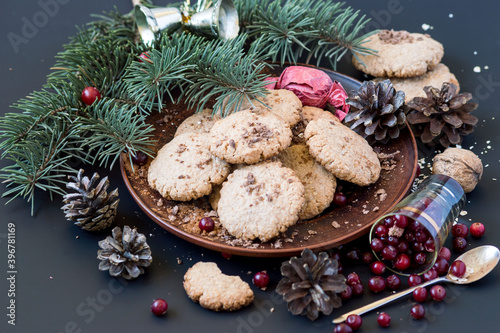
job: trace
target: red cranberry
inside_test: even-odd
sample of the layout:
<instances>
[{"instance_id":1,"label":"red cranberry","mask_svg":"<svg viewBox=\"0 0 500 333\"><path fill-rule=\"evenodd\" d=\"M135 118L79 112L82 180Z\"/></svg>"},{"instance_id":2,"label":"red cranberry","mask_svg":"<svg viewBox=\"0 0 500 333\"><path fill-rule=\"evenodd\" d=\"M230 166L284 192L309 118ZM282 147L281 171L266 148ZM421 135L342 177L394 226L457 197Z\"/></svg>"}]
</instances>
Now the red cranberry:
<instances>
[{"instance_id":1,"label":"red cranberry","mask_svg":"<svg viewBox=\"0 0 500 333\"><path fill-rule=\"evenodd\" d=\"M387 260L392 261L396 259L398 253L397 249L393 246L392 245L388 245L384 247L381 254L383 258Z\"/></svg>"},{"instance_id":2,"label":"red cranberry","mask_svg":"<svg viewBox=\"0 0 500 333\"><path fill-rule=\"evenodd\" d=\"M415 240L414 234L410 232L405 232L404 236L403 236L405 240L406 241L410 243L414 242Z\"/></svg>"},{"instance_id":3,"label":"red cranberry","mask_svg":"<svg viewBox=\"0 0 500 333\"><path fill-rule=\"evenodd\" d=\"M389 326L391 321L391 317L386 313L385 312L381 312L378 316L377 318L377 322L381 327L385 327L384 328Z\"/></svg>"},{"instance_id":4,"label":"red cranberry","mask_svg":"<svg viewBox=\"0 0 500 333\"><path fill-rule=\"evenodd\" d=\"M422 283L422 279L420 275L414 274L410 274L408 278L408 285L411 287L419 285Z\"/></svg>"},{"instance_id":5,"label":"red cranberry","mask_svg":"<svg viewBox=\"0 0 500 333\"><path fill-rule=\"evenodd\" d=\"M342 300L347 300L351 298L353 293L352 288L348 285L346 285L346 289L340 293L340 296Z\"/></svg>"},{"instance_id":6,"label":"red cranberry","mask_svg":"<svg viewBox=\"0 0 500 333\"><path fill-rule=\"evenodd\" d=\"M417 287L413 292L413 297L415 301L420 302L424 302L427 298L428 293L426 288L421 287Z\"/></svg>"},{"instance_id":7,"label":"red cranberry","mask_svg":"<svg viewBox=\"0 0 500 333\"><path fill-rule=\"evenodd\" d=\"M458 252L462 252L466 249L467 245L467 241L462 237L455 237L453 240L453 246L454 250Z\"/></svg>"},{"instance_id":8,"label":"red cranberry","mask_svg":"<svg viewBox=\"0 0 500 333\"><path fill-rule=\"evenodd\" d=\"M423 230L423 226L419 222L415 220L411 220L408 226L409 229L413 232L417 232Z\"/></svg>"},{"instance_id":9,"label":"red cranberry","mask_svg":"<svg viewBox=\"0 0 500 333\"><path fill-rule=\"evenodd\" d=\"M431 253L435 251L435 242L433 238L429 237L424 243L424 247L427 252L431 252Z\"/></svg>"},{"instance_id":10,"label":"red cranberry","mask_svg":"<svg viewBox=\"0 0 500 333\"><path fill-rule=\"evenodd\" d=\"M451 251L446 247L442 247L439 252L438 255L438 257L441 257L449 261L451 257Z\"/></svg>"},{"instance_id":11,"label":"red cranberry","mask_svg":"<svg viewBox=\"0 0 500 333\"><path fill-rule=\"evenodd\" d=\"M405 228L408 226L409 222L408 217L404 215L395 215L394 217L396 226L400 228Z\"/></svg>"},{"instance_id":12,"label":"red cranberry","mask_svg":"<svg viewBox=\"0 0 500 333\"><path fill-rule=\"evenodd\" d=\"M419 320L425 317L425 310L423 305L421 304L415 304L411 309L411 315L414 319Z\"/></svg>"},{"instance_id":13,"label":"red cranberry","mask_svg":"<svg viewBox=\"0 0 500 333\"><path fill-rule=\"evenodd\" d=\"M347 198L342 192L336 191L334 195L333 202L334 205L339 206L345 206L347 203Z\"/></svg>"},{"instance_id":14,"label":"red cranberry","mask_svg":"<svg viewBox=\"0 0 500 333\"><path fill-rule=\"evenodd\" d=\"M354 315L349 315L346 320L346 324L350 326L351 327L353 331L358 330L362 325L362 319L359 315L353 314Z\"/></svg>"},{"instance_id":15,"label":"red cranberry","mask_svg":"<svg viewBox=\"0 0 500 333\"><path fill-rule=\"evenodd\" d=\"M374 257L373 253L369 252L364 252L362 258L362 260L365 264L369 264L373 262L374 261Z\"/></svg>"},{"instance_id":16,"label":"red cranberry","mask_svg":"<svg viewBox=\"0 0 500 333\"><path fill-rule=\"evenodd\" d=\"M399 243L400 242L399 238L392 236L388 236L386 240L386 243L389 245L395 246L396 247Z\"/></svg>"},{"instance_id":17,"label":"red cranberry","mask_svg":"<svg viewBox=\"0 0 500 333\"><path fill-rule=\"evenodd\" d=\"M214 230L215 226L215 224L212 218L208 217L204 217L200 220L199 224L199 228L203 231L210 232Z\"/></svg>"},{"instance_id":18,"label":"red cranberry","mask_svg":"<svg viewBox=\"0 0 500 333\"><path fill-rule=\"evenodd\" d=\"M425 249L422 243L416 242L417 241L413 242L411 246L414 251L417 252L424 252L425 250Z\"/></svg>"},{"instance_id":19,"label":"red cranberry","mask_svg":"<svg viewBox=\"0 0 500 333\"><path fill-rule=\"evenodd\" d=\"M396 290L400 288L401 284L401 280L398 275L394 274L391 275L386 278L387 286L387 287L392 290Z\"/></svg>"},{"instance_id":20,"label":"red cranberry","mask_svg":"<svg viewBox=\"0 0 500 333\"><path fill-rule=\"evenodd\" d=\"M427 235L422 231L418 231L414 233L415 239L415 241L422 243L426 241L427 239Z\"/></svg>"},{"instance_id":21,"label":"red cranberry","mask_svg":"<svg viewBox=\"0 0 500 333\"><path fill-rule=\"evenodd\" d=\"M346 323L341 323L336 325L333 332L336 333L352 333L353 331L353 329Z\"/></svg>"},{"instance_id":22,"label":"red cranberry","mask_svg":"<svg viewBox=\"0 0 500 333\"><path fill-rule=\"evenodd\" d=\"M232 258L232 254L222 252L221 254L223 258L227 259L228 260Z\"/></svg>"},{"instance_id":23,"label":"red cranberry","mask_svg":"<svg viewBox=\"0 0 500 333\"><path fill-rule=\"evenodd\" d=\"M482 223L478 222L474 222L470 227L470 231L471 235L475 238L479 238L483 236L485 232L485 227Z\"/></svg>"},{"instance_id":24,"label":"red cranberry","mask_svg":"<svg viewBox=\"0 0 500 333\"><path fill-rule=\"evenodd\" d=\"M84 104L88 105L92 105L96 100L100 100L101 99L101 95L99 91L94 87L87 87L85 88L84 88L81 94L81 98Z\"/></svg>"},{"instance_id":25,"label":"red cranberry","mask_svg":"<svg viewBox=\"0 0 500 333\"><path fill-rule=\"evenodd\" d=\"M345 257L353 263L357 263L361 261L362 254L360 250L358 249L354 249L346 253Z\"/></svg>"},{"instance_id":26,"label":"red cranberry","mask_svg":"<svg viewBox=\"0 0 500 333\"><path fill-rule=\"evenodd\" d=\"M151 60L150 60L148 52L143 52L138 56L139 58L139 62L148 61L146 62L151 62Z\"/></svg>"},{"instance_id":27,"label":"red cranberry","mask_svg":"<svg viewBox=\"0 0 500 333\"><path fill-rule=\"evenodd\" d=\"M417 164L415 178L418 178L420 176L421 172L421 168L419 164Z\"/></svg>"},{"instance_id":28,"label":"red cranberry","mask_svg":"<svg viewBox=\"0 0 500 333\"><path fill-rule=\"evenodd\" d=\"M397 250L401 253L405 253L409 250L409 246L407 242L405 241L401 241L397 246Z\"/></svg>"},{"instance_id":29,"label":"red cranberry","mask_svg":"<svg viewBox=\"0 0 500 333\"><path fill-rule=\"evenodd\" d=\"M395 222L395 220L393 216L389 216L384 219L384 224L388 229L394 226Z\"/></svg>"},{"instance_id":30,"label":"red cranberry","mask_svg":"<svg viewBox=\"0 0 500 333\"><path fill-rule=\"evenodd\" d=\"M440 285L434 285L430 290L430 294L432 298L436 301L441 301L445 298L446 294L446 291L444 287Z\"/></svg>"},{"instance_id":31,"label":"red cranberry","mask_svg":"<svg viewBox=\"0 0 500 333\"><path fill-rule=\"evenodd\" d=\"M144 153L140 151L136 151L138 152L133 156L132 157L132 162L137 165L142 166L148 163L148 156Z\"/></svg>"},{"instance_id":32,"label":"red cranberry","mask_svg":"<svg viewBox=\"0 0 500 333\"><path fill-rule=\"evenodd\" d=\"M354 272L351 272L347 277L346 281L348 285L352 286L356 284L360 284L361 282L360 278L358 274Z\"/></svg>"},{"instance_id":33,"label":"red cranberry","mask_svg":"<svg viewBox=\"0 0 500 333\"><path fill-rule=\"evenodd\" d=\"M386 265L381 261L374 261L376 262L372 262L370 266L371 272L376 275L382 275L386 270Z\"/></svg>"},{"instance_id":34,"label":"red cranberry","mask_svg":"<svg viewBox=\"0 0 500 333\"><path fill-rule=\"evenodd\" d=\"M451 265L450 270L451 274L459 278L463 277L465 275L466 271L466 266L464 262L460 260L455 260Z\"/></svg>"},{"instance_id":35,"label":"red cranberry","mask_svg":"<svg viewBox=\"0 0 500 333\"><path fill-rule=\"evenodd\" d=\"M386 289L387 284L384 278L380 276L374 276L369 279L368 284L369 289L373 292L378 293Z\"/></svg>"},{"instance_id":36,"label":"red cranberry","mask_svg":"<svg viewBox=\"0 0 500 333\"><path fill-rule=\"evenodd\" d=\"M404 271L409 268L409 267L411 263L410 257L406 254L403 253L398 255L394 263L394 267L398 270L400 271Z\"/></svg>"},{"instance_id":37,"label":"red cranberry","mask_svg":"<svg viewBox=\"0 0 500 333\"><path fill-rule=\"evenodd\" d=\"M447 274L449 267L450 267L448 262L445 258L439 257L438 257L433 267L437 272L439 276L443 276L443 275Z\"/></svg>"},{"instance_id":38,"label":"red cranberry","mask_svg":"<svg viewBox=\"0 0 500 333\"><path fill-rule=\"evenodd\" d=\"M379 237L383 237L387 236L388 232L388 228L384 225L383 224L379 224L375 229L375 231L374 231L378 238Z\"/></svg>"},{"instance_id":39,"label":"red cranberry","mask_svg":"<svg viewBox=\"0 0 500 333\"><path fill-rule=\"evenodd\" d=\"M468 228L465 224L461 223L456 223L456 224L452 226L452 235L455 237L461 237L465 238L468 234Z\"/></svg>"},{"instance_id":40,"label":"red cranberry","mask_svg":"<svg viewBox=\"0 0 500 333\"><path fill-rule=\"evenodd\" d=\"M359 296L363 294L364 292L364 288L363 284L359 283L352 286L351 285L352 291L352 293L357 296Z\"/></svg>"},{"instance_id":41,"label":"red cranberry","mask_svg":"<svg viewBox=\"0 0 500 333\"><path fill-rule=\"evenodd\" d=\"M373 238L370 244L371 249L376 253L377 253L381 252L384 247L384 243L378 238Z\"/></svg>"},{"instance_id":42,"label":"red cranberry","mask_svg":"<svg viewBox=\"0 0 500 333\"><path fill-rule=\"evenodd\" d=\"M342 262L338 262L338 269L337 267L338 274L343 274L343 267L341 263Z\"/></svg>"},{"instance_id":43,"label":"red cranberry","mask_svg":"<svg viewBox=\"0 0 500 333\"><path fill-rule=\"evenodd\" d=\"M165 300L161 299L155 299L152 304L151 307L151 311L157 316L163 316L167 312L168 306L167 302Z\"/></svg>"},{"instance_id":44,"label":"red cranberry","mask_svg":"<svg viewBox=\"0 0 500 333\"><path fill-rule=\"evenodd\" d=\"M424 281L428 281L436 279L438 276L438 275L437 271L433 268L432 268L423 274L423 279Z\"/></svg>"},{"instance_id":45,"label":"red cranberry","mask_svg":"<svg viewBox=\"0 0 500 333\"><path fill-rule=\"evenodd\" d=\"M261 288L265 288L268 284L270 279L268 273L264 271L260 271L262 272L257 272L254 276L252 280L253 284L257 287L263 289Z\"/></svg>"}]
</instances>

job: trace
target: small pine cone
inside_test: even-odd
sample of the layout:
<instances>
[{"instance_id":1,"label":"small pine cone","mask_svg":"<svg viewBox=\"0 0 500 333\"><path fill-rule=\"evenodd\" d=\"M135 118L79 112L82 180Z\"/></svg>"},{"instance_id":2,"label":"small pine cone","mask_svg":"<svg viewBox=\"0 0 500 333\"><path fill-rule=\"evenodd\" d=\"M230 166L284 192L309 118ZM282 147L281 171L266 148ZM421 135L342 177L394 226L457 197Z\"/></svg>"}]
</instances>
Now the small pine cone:
<instances>
[{"instance_id":1,"label":"small pine cone","mask_svg":"<svg viewBox=\"0 0 500 333\"><path fill-rule=\"evenodd\" d=\"M116 189L108 195L107 190L109 186L108 176L104 178L97 184L100 175L94 173L91 179L87 177L82 177L84 170L80 169L77 176L68 176L73 182L67 183L67 188L76 192L74 193L68 193L62 198L65 205L61 208L64 212L67 219L74 222L84 230L93 231L103 230L111 226L115 218L119 201L118 196L118 189Z\"/></svg>"},{"instance_id":2,"label":"small pine cone","mask_svg":"<svg viewBox=\"0 0 500 333\"><path fill-rule=\"evenodd\" d=\"M349 92L349 96L346 100L346 104L350 105L351 109L344 119L345 124L357 133L362 136L371 144L378 142L385 144L391 139L395 139L399 137L401 130L406 127L406 113L408 109L405 103L405 95L403 91L396 91L389 79L376 83L372 81L365 81L358 90Z\"/></svg>"},{"instance_id":3,"label":"small pine cone","mask_svg":"<svg viewBox=\"0 0 500 333\"><path fill-rule=\"evenodd\" d=\"M118 227L113 228L112 235L103 240L99 241L99 248L97 258L101 260L99 264L99 270L105 271L109 269L109 274L114 277L121 276L126 279L133 279L144 273L143 267L149 267L152 261L152 257L150 248L146 241L146 237L135 229L132 229L128 226L124 226L123 231Z\"/></svg>"},{"instance_id":4,"label":"small pine cone","mask_svg":"<svg viewBox=\"0 0 500 333\"><path fill-rule=\"evenodd\" d=\"M326 315L330 315L334 308L341 307L341 299L336 293L342 292L346 287L346 280L344 276L338 273L338 261L330 258L326 252L320 252L317 257L311 250L306 248L301 254L301 258L293 257L288 261L282 263L281 272L283 276L276 289L277 293L283 295L283 299L288 303L288 310L295 315L306 315L310 320L314 320L318 318L320 312Z\"/></svg>"},{"instance_id":5,"label":"small pine cone","mask_svg":"<svg viewBox=\"0 0 500 333\"><path fill-rule=\"evenodd\" d=\"M478 105L471 101L472 97L471 93L465 93L457 94L457 86L452 83L445 82L440 89L431 86L427 86L423 89L428 97L414 97L408 104L410 110L407 116L409 122L416 137L419 137L422 142L432 146L437 144L446 148L453 144L454 145L460 144L465 136L473 132L474 128L478 121L477 117L470 114L470 112L476 109Z\"/></svg>"}]
</instances>

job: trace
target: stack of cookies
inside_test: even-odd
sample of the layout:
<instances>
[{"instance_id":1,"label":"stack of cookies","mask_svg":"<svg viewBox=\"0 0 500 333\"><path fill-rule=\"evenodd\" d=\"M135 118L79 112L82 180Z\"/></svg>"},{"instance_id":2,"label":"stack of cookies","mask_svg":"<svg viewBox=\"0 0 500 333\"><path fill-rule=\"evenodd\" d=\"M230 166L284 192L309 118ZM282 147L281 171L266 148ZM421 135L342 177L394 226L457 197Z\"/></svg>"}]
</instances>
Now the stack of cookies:
<instances>
[{"instance_id":1,"label":"stack of cookies","mask_svg":"<svg viewBox=\"0 0 500 333\"><path fill-rule=\"evenodd\" d=\"M257 101L249 101L245 109L223 118L211 116L212 110L207 109L186 119L178 128L174 138L159 150L156 158L151 162L148 172L148 184L165 198L171 200L187 201L207 196L218 215L220 224L233 236L239 239L269 241L299 221L313 218L325 210L332 203L338 178L364 187L378 181L381 169L378 157L366 140L344 125L330 112L313 107L304 107L295 94L287 90L272 90L263 101L265 105Z\"/></svg>"},{"instance_id":2,"label":"stack of cookies","mask_svg":"<svg viewBox=\"0 0 500 333\"><path fill-rule=\"evenodd\" d=\"M445 81L460 86L454 74L450 72L449 68L441 62L444 52L443 45L426 34L412 33L405 31L381 30L380 32L370 37L365 41L364 46L376 51L376 55L358 55L353 58L353 63L357 69L377 78L373 81L378 82L389 78L396 90L401 90L405 92L407 102L416 97L426 97L423 87L428 86L440 88Z\"/></svg>"}]
</instances>

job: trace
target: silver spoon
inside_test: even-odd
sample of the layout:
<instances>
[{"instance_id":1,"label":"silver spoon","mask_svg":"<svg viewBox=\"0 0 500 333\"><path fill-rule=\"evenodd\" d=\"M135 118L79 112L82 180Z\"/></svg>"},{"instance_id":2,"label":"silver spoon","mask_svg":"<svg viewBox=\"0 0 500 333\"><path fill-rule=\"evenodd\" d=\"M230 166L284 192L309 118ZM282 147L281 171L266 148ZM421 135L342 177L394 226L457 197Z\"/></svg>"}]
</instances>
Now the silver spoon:
<instances>
[{"instance_id":1,"label":"silver spoon","mask_svg":"<svg viewBox=\"0 0 500 333\"><path fill-rule=\"evenodd\" d=\"M413 292L417 287L425 287L432 284L443 282L449 282L457 284L468 284L476 281L487 275L498 263L500 259L500 251L496 246L486 245L469 250L456 259L464 262L467 268L467 272L463 278L458 278L452 275L449 271L446 276L437 278L392 295L347 313L333 320L334 325L344 322L350 314L355 314L360 315L370 311Z\"/></svg>"}]
</instances>

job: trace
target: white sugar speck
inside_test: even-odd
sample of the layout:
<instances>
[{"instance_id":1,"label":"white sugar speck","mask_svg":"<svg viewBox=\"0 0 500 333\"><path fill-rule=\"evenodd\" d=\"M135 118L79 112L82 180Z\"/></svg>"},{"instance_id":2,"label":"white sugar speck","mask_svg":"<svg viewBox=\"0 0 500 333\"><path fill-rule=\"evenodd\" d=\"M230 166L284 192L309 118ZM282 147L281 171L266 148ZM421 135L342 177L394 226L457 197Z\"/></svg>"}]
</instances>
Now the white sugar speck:
<instances>
[{"instance_id":1,"label":"white sugar speck","mask_svg":"<svg viewBox=\"0 0 500 333\"><path fill-rule=\"evenodd\" d=\"M481 71L481 67L477 66L476 65L473 69L474 72L476 73L480 73Z\"/></svg>"},{"instance_id":2,"label":"white sugar speck","mask_svg":"<svg viewBox=\"0 0 500 333\"><path fill-rule=\"evenodd\" d=\"M474 55L477 55L478 54L477 51L474 51Z\"/></svg>"},{"instance_id":3,"label":"white sugar speck","mask_svg":"<svg viewBox=\"0 0 500 333\"><path fill-rule=\"evenodd\" d=\"M484 69L487 70L489 69L489 66L485 65L487 66L484 66Z\"/></svg>"},{"instance_id":4,"label":"white sugar speck","mask_svg":"<svg viewBox=\"0 0 500 333\"><path fill-rule=\"evenodd\" d=\"M449 18L453 18L454 17L453 13L451 13L447 16L449 16Z\"/></svg>"},{"instance_id":5,"label":"white sugar speck","mask_svg":"<svg viewBox=\"0 0 500 333\"><path fill-rule=\"evenodd\" d=\"M428 24L424 23L422 24L422 28L425 32L426 31L430 29L432 30L434 28Z\"/></svg>"}]
</instances>

